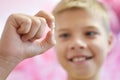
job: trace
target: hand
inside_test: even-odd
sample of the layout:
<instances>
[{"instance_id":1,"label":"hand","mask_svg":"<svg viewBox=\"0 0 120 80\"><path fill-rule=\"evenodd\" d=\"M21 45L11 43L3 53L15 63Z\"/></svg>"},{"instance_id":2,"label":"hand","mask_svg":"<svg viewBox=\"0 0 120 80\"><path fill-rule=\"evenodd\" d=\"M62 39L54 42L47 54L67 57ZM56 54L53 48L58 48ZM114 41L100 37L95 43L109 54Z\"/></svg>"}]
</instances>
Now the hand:
<instances>
[{"instance_id":1,"label":"hand","mask_svg":"<svg viewBox=\"0 0 120 80\"><path fill-rule=\"evenodd\" d=\"M14 62L16 66L19 62L27 58L32 57L36 55L40 54L46 51L54 45L53 39L52 37L54 17L53 16L42 11L41 11L34 16L30 16L23 14L13 14L10 16L9 17L6 23L5 28L2 35L0 42L0 62L2 58L3 63L5 59L6 62L7 60L7 63L11 63L9 65ZM42 41L40 40L45 31L45 27L48 25L50 29L50 30L47 34L45 38Z\"/></svg>"}]
</instances>

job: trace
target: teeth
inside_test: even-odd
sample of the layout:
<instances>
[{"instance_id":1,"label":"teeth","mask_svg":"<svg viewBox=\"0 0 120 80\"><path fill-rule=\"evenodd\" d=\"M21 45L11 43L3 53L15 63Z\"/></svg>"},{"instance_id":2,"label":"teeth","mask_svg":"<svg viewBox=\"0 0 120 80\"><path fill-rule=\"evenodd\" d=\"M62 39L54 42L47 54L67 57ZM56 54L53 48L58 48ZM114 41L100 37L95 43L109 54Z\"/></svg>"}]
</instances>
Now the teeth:
<instances>
[{"instance_id":1,"label":"teeth","mask_svg":"<svg viewBox=\"0 0 120 80\"><path fill-rule=\"evenodd\" d=\"M86 58L84 57L80 57L82 58L73 58L72 62L73 61L74 62L78 62L86 60Z\"/></svg>"}]
</instances>

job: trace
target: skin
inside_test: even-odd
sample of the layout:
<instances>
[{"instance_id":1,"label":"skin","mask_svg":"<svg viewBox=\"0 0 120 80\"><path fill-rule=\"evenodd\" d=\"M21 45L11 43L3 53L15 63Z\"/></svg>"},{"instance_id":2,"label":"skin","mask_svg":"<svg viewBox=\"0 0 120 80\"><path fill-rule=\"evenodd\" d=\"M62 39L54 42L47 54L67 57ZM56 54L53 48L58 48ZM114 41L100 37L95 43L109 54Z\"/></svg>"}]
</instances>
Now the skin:
<instances>
[{"instance_id":1,"label":"skin","mask_svg":"<svg viewBox=\"0 0 120 80\"><path fill-rule=\"evenodd\" d=\"M57 54L59 59L60 63L68 73L68 80L98 80L99 74L99 70L109 50L112 40L111 35L106 35L106 31L101 27L98 26L102 26L100 22L100 20L98 20L92 17L83 11L77 10L74 11L66 11L60 14L56 19L55 37L56 41L56 46L55 44ZM0 41L0 80L5 80L11 72L16 66L18 64L25 59L41 54L46 51L50 48L54 46L53 33L53 27L54 17L51 15L43 11L39 11L35 16L31 16L23 14L13 14L9 17L7 21L3 32ZM85 57L86 56L90 56L93 58L89 61L75 62L74 63L70 62L70 60L79 56L80 57L81 55ZM44 30L47 24L50 29L50 31L46 34L45 38L41 41L42 35L44 34ZM65 29L64 31L61 29ZM67 36L66 33L69 34ZM64 34L65 32L65 35L60 34Z\"/></svg>"},{"instance_id":2,"label":"skin","mask_svg":"<svg viewBox=\"0 0 120 80\"><path fill-rule=\"evenodd\" d=\"M112 34L108 34L105 29L103 25L102 26L101 18L97 16L94 17L93 15L89 13L84 10L78 9L70 9L72 10L67 10L62 12L56 16L55 21L56 19L56 25L55 34L56 44L55 46L58 59L60 63L66 71L68 75L68 80L100 80L100 76L99 72L102 65L110 49L110 47L112 43ZM82 56L87 57L91 57L91 58L87 60ZM74 60L77 59L81 58L84 60L79 61Z\"/></svg>"},{"instance_id":3,"label":"skin","mask_svg":"<svg viewBox=\"0 0 120 80\"><path fill-rule=\"evenodd\" d=\"M39 11L35 16L31 16L23 14L14 14L10 15L6 23L2 36L0 40L0 80L5 80L10 73L15 67L18 64L25 59L28 58L38 55L46 51L50 48L53 47L54 44L52 36L53 31L53 27L54 17L50 14L47 13L43 11ZM47 24L50 29L51 30L47 33L45 37L42 41L40 40L45 31L45 27L47 26Z\"/></svg>"}]
</instances>

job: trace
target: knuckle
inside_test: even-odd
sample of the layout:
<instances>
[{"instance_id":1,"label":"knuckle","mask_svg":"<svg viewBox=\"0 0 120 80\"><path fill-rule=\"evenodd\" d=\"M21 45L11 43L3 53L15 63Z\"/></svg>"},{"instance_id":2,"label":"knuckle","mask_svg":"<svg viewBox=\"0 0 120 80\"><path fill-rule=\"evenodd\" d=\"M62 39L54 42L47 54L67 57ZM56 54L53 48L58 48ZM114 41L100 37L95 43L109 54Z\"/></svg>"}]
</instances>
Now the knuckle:
<instances>
[{"instance_id":1,"label":"knuckle","mask_svg":"<svg viewBox=\"0 0 120 80\"><path fill-rule=\"evenodd\" d=\"M32 20L30 18L26 18L25 23L27 24L31 24L32 22Z\"/></svg>"},{"instance_id":2,"label":"knuckle","mask_svg":"<svg viewBox=\"0 0 120 80\"><path fill-rule=\"evenodd\" d=\"M41 21L46 22L46 19L42 17L41 18L40 17Z\"/></svg>"},{"instance_id":3,"label":"knuckle","mask_svg":"<svg viewBox=\"0 0 120 80\"><path fill-rule=\"evenodd\" d=\"M55 18L52 14L48 14L48 20L51 21L55 21Z\"/></svg>"},{"instance_id":4,"label":"knuckle","mask_svg":"<svg viewBox=\"0 0 120 80\"><path fill-rule=\"evenodd\" d=\"M16 18L17 14L12 14L8 17L8 21L10 21L10 22L14 20Z\"/></svg>"},{"instance_id":5,"label":"knuckle","mask_svg":"<svg viewBox=\"0 0 120 80\"><path fill-rule=\"evenodd\" d=\"M25 28L21 31L26 34L26 33L30 32L29 31L27 27L23 27Z\"/></svg>"},{"instance_id":6,"label":"knuckle","mask_svg":"<svg viewBox=\"0 0 120 80\"><path fill-rule=\"evenodd\" d=\"M46 24L47 23L45 18L40 18L41 22L41 24Z\"/></svg>"},{"instance_id":7,"label":"knuckle","mask_svg":"<svg viewBox=\"0 0 120 80\"><path fill-rule=\"evenodd\" d=\"M38 13L44 14L46 12L42 10Z\"/></svg>"},{"instance_id":8,"label":"knuckle","mask_svg":"<svg viewBox=\"0 0 120 80\"><path fill-rule=\"evenodd\" d=\"M29 32L31 24L31 20L28 19L24 21L21 26L20 30L21 32L26 34L27 33Z\"/></svg>"},{"instance_id":9,"label":"knuckle","mask_svg":"<svg viewBox=\"0 0 120 80\"><path fill-rule=\"evenodd\" d=\"M14 13L10 15L9 18L14 18L17 14Z\"/></svg>"},{"instance_id":10,"label":"knuckle","mask_svg":"<svg viewBox=\"0 0 120 80\"><path fill-rule=\"evenodd\" d=\"M35 27L39 28L41 24L41 21L39 19L35 19L34 23L32 23L36 26Z\"/></svg>"}]
</instances>

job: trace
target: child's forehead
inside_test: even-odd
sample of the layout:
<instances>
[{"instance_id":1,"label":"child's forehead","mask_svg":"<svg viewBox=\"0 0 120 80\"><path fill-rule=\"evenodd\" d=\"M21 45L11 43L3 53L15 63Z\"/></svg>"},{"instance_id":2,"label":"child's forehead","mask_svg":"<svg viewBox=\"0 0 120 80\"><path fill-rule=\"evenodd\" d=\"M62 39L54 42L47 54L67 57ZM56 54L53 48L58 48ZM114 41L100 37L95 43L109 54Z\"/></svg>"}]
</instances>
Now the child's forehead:
<instances>
[{"instance_id":1,"label":"child's forehead","mask_svg":"<svg viewBox=\"0 0 120 80\"><path fill-rule=\"evenodd\" d=\"M58 16L60 16L60 15L65 13L69 14L76 13L73 15L77 14L78 11L80 15L81 12L82 13L86 14L90 14L91 13L86 10L82 8L69 8L71 9L67 9L59 13ZM55 17L57 17L56 15ZM71 15L71 17L72 17L72 16Z\"/></svg>"},{"instance_id":2,"label":"child's forehead","mask_svg":"<svg viewBox=\"0 0 120 80\"><path fill-rule=\"evenodd\" d=\"M101 16L99 16L92 14L91 13L84 10L78 9L73 11L69 10L65 11L60 14L55 18L56 22L55 23L60 25L64 24L68 25L71 24L69 25L76 24L74 23L79 24L90 24L90 25L94 23L101 23L102 21ZM70 23L68 24L65 23Z\"/></svg>"},{"instance_id":3,"label":"child's forehead","mask_svg":"<svg viewBox=\"0 0 120 80\"><path fill-rule=\"evenodd\" d=\"M99 14L97 14L92 11L86 10L87 9L75 8L70 8L72 9L68 9L60 13L56 16L55 17L56 21L57 20L61 19L65 17L71 19L73 18L74 20L74 18L79 19L76 17L80 16L79 17L84 19L86 18L89 18L94 19L92 18L97 19L101 19L104 17ZM81 17L81 15L82 15L82 16Z\"/></svg>"},{"instance_id":4,"label":"child's forehead","mask_svg":"<svg viewBox=\"0 0 120 80\"><path fill-rule=\"evenodd\" d=\"M69 8L65 10L64 10L56 15L55 18L57 20L63 19L61 18L64 17L71 19L69 18L73 18L74 20L74 18L78 19L78 18L75 17L77 17L76 14L82 15L83 16L79 16L84 19L90 17L95 19L96 20L97 20L104 25L105 25L104 27L111 27L109 26L109 22L108 18L105 17L107 16L102 15L104 14L99 12L101 11L97 10L98 11L91 9L82 8L76 7L71 7L73 8ZM106 26L106 25L107 23L108 25ZM73 13L74 13L74 14L73 15ZM81 19L81 21L82 21L82 20Z\"/></svg>"},{"instance_id":5,"label":"child's forehead","mask_svg":"<svg viewBox=\"0 0 120 80\"><path fill-rule=\"evenodd\" d=\"M97 31L102 30L104 29L102 24L99 23L94 21L92 22L87 23L81 22L83 23L77 22L79 23L73 22L74 23L69 23L69 21L66 21L64 24L64 20L63 22L62 20L63 24L61 23L56 25L55 30L59 32L66 31L72 31L72 32L76 31L80 31L93 30L99 30Z\"/></svg>"},{"instance_id":6,"label":"child's forehead","mask_svg":"<svg viewBox=\"0 0 120 80\"><path fill-rule=\"evenodd\" d=\"M59 28L59 26L62 27L59 25L64 25L64 24L69 26L70 25L75 25L72 23L79 23L80 25L80 22L85 22L89 25L86 26L94 26L95 23L96 25L96 23L100 25L101 26L103 26L101 27L107 30L109 29L106 29L106 27L109 27L105 25L108 24L103 18L103 16L99 14L97 14L93 12L92 13L83 9L78 8L74 9L75 8L67 10L66 10L58 15L58 16L55 17L56 21L56 24ZM87 20L89 22L89 24L86 22ZM65 24L68 23L70 24ZM85 18L86 20L84 20Z\"/></svg>"}]
</instances>

